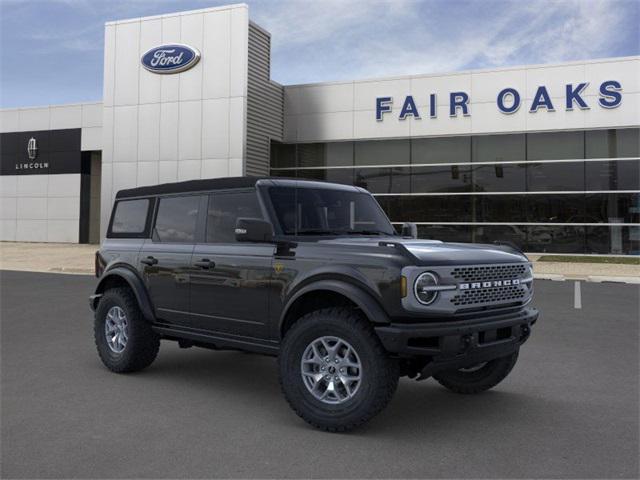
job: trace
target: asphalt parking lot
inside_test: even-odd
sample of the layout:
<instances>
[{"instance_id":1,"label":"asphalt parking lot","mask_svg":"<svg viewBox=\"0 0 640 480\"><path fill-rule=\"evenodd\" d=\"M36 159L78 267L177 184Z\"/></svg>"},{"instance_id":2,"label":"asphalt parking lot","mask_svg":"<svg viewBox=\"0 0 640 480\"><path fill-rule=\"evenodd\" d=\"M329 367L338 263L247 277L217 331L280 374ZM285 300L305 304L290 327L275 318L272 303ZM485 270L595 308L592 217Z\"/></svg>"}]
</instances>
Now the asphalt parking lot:
<instances>
[{"instance_id":1,"label":"asphalt parking lot","mask_svg":"<svg viewBox=\"0 0 640 480\"><path fill-rule=\"evenodd\" d=\"M419 383L404 378L391 405L369 425L351 434L327 434L308 427L289 408L279 392L275 359L235 352L217 352L200 349L179 350L176 344L164 343L157 360L148 370L132 375L113 375L102 366L95 352L87 298L96 280L89 276L14 272L1 272L1 422L2 478L69 478L332 477L363 477L638 478L639 418L639 285L582 283L581 309L575 309L574 282L537 281L537 305L543 313L511 376L493 391L477 396L460 396L446 391L431 380Z\"/></svg>"}]
</instances>

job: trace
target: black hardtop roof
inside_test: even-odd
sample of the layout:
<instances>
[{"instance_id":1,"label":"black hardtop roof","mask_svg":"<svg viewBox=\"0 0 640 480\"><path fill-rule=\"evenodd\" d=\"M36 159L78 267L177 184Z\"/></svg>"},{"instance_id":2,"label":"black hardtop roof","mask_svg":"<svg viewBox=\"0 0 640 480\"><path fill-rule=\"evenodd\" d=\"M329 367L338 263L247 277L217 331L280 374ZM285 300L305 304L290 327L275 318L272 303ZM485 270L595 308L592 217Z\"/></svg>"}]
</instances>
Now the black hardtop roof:
<instances>
[{"instance_id":1,"label":"black hardtop roof","mask_svg":"<svg viewBox=\"0 0 640 480\"><path fill-rule=\"evenodd\" d=\"M272 185L313 187L365 191L357 187L320 181L278 177L270 177L247 176L243 177L231 177L208 179L193 180L132 188L118 191L116 195L116 199L183 193L200 192L231 189L248 188L253 187L260 182L268 183Z\"/></svg>"}]
</instances>

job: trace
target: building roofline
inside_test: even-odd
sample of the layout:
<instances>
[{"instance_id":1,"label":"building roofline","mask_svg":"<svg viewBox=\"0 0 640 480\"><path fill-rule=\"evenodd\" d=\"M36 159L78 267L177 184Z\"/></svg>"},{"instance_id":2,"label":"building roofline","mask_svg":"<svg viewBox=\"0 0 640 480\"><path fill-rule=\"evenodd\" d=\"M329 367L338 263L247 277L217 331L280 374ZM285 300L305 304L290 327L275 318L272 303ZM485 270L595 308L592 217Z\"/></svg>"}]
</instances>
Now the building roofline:
<instances>
[{"instance_id":1,"label":"building roofline","mask_svg":"<svg viewBox=\"0 0 640 480\"><path fill-rule=\"evenodd\" d=\"M248 5L244 3L235 4L191 10L187 11L141 17L116 20L105 22L105 26L130 23L134 23L147 20L167 18L185 16L194 14L198 14L219 11L229 10L241 8L248 10Z\"/></svg>"},{"instance_id":2,"label":"building roofline","mask_svg":"<svg viewBox=\"0 0 640 480\"><path fill-rule=\"evenodd\" d=\"M297 84L285 84L283 88L291 88L321 86L336 85L342 85L354 83L361 83L402 80L424 78L455 76L484 73L499 72L505 72L517 70L523 70L560 67L577 65L620 62L629 61L640 60L640 56L627 56L625 57L606 57L594 59L570 61L566 62L508 66L444 72L436 73L414 74L401 75L384 77L373 77L348 80L341 80L322 82L316 82Z\"/></svg>"}]
</instances>

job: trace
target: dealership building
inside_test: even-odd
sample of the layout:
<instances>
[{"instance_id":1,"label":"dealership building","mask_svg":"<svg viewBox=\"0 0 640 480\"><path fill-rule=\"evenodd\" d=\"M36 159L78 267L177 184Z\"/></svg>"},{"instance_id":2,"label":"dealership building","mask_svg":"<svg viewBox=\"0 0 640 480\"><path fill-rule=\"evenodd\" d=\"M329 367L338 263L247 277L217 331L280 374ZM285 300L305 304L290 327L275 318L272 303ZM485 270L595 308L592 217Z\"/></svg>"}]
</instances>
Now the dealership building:
<instances>
[{"instance_id":1,"label":"dealership building","mask_svg":"<svg viewBox=\"0 0 640 480\"><path fill-rule=\"evenodd\" d=\"M640 254L640 56L438 74L419 72L411 76L283 86L270 79L270 34L250 20L248 6L238 5L111 22L105 25L103 102L0 110L0 239L6 241L97 243L104 235L116 191L124 188L193 179L247 175L271 175L324 180L362 186L373 193L394 223L416 222L421 238L468 242L510 241L530 252Z\"/></svg>"}]
</instances>

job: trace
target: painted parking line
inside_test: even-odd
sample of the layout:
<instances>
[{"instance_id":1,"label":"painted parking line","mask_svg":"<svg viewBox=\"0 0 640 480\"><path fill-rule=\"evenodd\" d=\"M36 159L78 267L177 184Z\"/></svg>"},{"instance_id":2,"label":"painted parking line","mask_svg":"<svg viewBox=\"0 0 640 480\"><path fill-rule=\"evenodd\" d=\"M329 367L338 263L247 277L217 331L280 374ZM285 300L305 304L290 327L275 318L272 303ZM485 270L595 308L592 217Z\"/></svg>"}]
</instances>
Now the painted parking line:
<instances>
[{"instance_id":1,"label":"painted parking line","mask_svg":"<svg viewBox=\"0 0 640 480\"><path fill-rule=\"evenodd\" d=\"M581 282L579 281L575 281L574 286L574 308L577 309L581 309L582 307L581 290Z\"/></svg>"}]
</instances>

